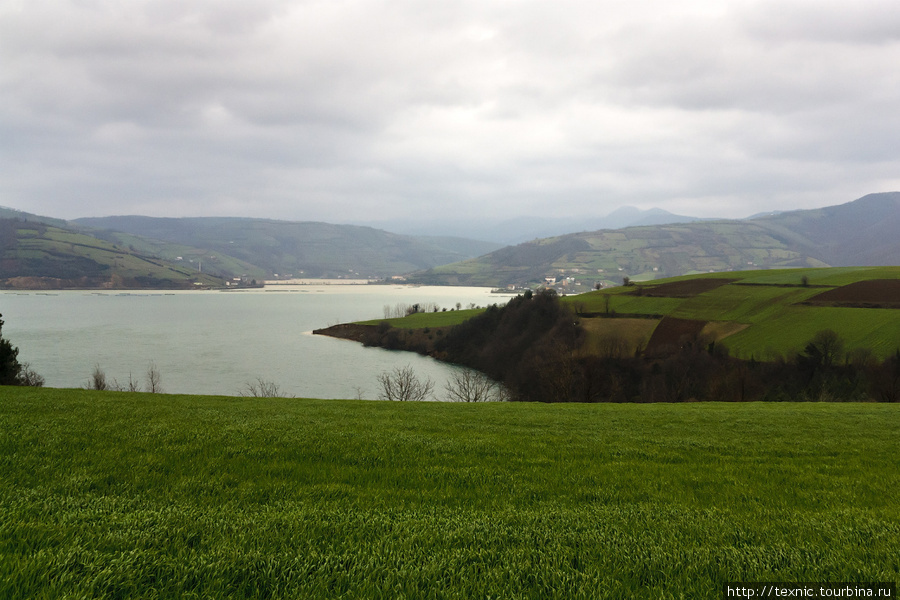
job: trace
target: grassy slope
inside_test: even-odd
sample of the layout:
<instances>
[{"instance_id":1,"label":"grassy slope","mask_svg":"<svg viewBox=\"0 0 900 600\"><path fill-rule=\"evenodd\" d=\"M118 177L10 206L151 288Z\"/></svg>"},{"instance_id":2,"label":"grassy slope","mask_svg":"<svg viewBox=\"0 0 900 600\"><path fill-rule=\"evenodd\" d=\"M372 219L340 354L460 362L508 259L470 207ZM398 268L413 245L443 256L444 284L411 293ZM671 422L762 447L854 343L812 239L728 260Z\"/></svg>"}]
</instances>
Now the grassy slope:
<instances>
[{"instance_id":1,"label":"grassy slope","mask_svg":"<svg viewBox=\"0 0 900 600\"><path fill-rule=\"evenodd\" d=\"M221 281L187 267L179 267L149 256L140 254L112 243L66 229L40 224L21 222L13 222L15 241L7 240L0 254L5 266L0 274L3 278L48 276L63 279L77 280L82 277L106 281L116 277L120 280L147 277L186 285L195 280L208 285L220 285Z\"/></svg>"},{"instance_id":2,"label":"grassy slope","mask_svg":"<svg viewBox=\"0 0 900 600\"><path fill-rule=\"evenodd\" d=\"M871 348L877 357L884 358L900 348L900 310L890 309L805 306L797 304L825 290L820 287L798 287L804 275L811 286L838 286L868 279L900 279L900 267L846 267L840 268L732 272L726 276L739 280L691 298L664 298L630 295L636 289L621 287L572 297L567 300L587 312L605 312L605 296L610 295L610 309L622 314L669 315L678 318L743 324L748 326L723 340L733 355L746 358L753 356L764 359L773 354L785 354L798 351L820 330L833 329L845 339L848 350L856 348ZM644 286L647 291L662 283L699 278L721 278L726 274L709 274L660 280ZM755 285L736 285L749 282Z\"/></svg>"},{"instance_id":3,"label":"grassy slope","mask_svg":"<svg viewBox=\"0 0 900 600\"><path fill-rule=\"evenodd\" d=\"M484 309L465 309L452 311L415 313L405 317L386 319L377 319L361 322L361 324L368 325L377 325L386 321L393 327L404 329L416 329L428 327L447 327L459 324L482 312Z\"/></svg>"},{"instance_id":4,"label":"grassy slope","mask_svg":"<svg viewBox=\"0 0 900 600\"><path fill-rule=\"evenodd\" d=\"M897 581L900 576L900 506L897 499L900 408L890 405L797 404L747 405L464 405L164 396L67 390L0 388L0 597L421 598L719 598L725 581Z\"/></svg>"},{"instance_id":5,"label":"grassy slope","mask_svg":"<svg viewBox=\"0 0 900 600\"><path fill-rule=\"evenodd\" d=\"M202 266L203 271L209 274L215 274L223 277L244 276L262 281L268 277L267 271L261 268L223 253L201 248L168 242L125 233L105 231L96 231L92 234L97 237L128 248L142 254L159 257L163 260L182 265L186 268L196 269Z\"/></svg>"}]
</instances>

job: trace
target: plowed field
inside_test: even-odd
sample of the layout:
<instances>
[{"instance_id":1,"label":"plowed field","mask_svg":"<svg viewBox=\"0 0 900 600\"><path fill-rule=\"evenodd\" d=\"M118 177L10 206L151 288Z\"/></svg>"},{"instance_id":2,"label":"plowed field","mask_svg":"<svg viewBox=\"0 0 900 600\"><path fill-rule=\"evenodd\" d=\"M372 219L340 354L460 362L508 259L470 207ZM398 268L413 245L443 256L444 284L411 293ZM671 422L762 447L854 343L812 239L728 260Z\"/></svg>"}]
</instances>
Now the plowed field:
<instances>
[{"instance_id":1,"label":"plowed field","mask_svg":"<svg viewBox=\"0 0 900 600\"><path fill-rule=\"evenodd\" d=\"M715 278L698 278L681 281L677 281L646 287L639 291L630 292L630 294L657 297L690 298L735 281L737 279Z\"/></svg>"},{"instance_id":2,"label":"plowed field","mask_svg":"<svg viewBox=\"0 0 900 600\"><path fill-rule=\"evenodd\" d=\"M860 281L826 291L811 298L809 302L814 303L847 305L852 306L878 306L894 308L900 308L900 279L877 279Z\"/></svg>"}]
</instances>

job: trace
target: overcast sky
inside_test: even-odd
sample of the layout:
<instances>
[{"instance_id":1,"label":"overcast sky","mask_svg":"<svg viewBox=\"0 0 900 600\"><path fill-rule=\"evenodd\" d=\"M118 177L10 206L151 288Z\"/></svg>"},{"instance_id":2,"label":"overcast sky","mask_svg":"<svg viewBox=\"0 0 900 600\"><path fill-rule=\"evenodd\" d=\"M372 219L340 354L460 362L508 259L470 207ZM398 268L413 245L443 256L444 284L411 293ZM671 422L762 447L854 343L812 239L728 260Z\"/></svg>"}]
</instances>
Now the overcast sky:
<instances>
[{"instance_id":1,"label":"overcast sky","mask_svg":"<svg viewBox=\"0 0 900 600\"><path fill-rule=\"evenodd\" d=\"M62 218L124 214L163 216L231 215L342 222L397 218L604 215L621 206L655 207L702 217L741 217L766 210L816 207L846 202L871 192L900 190L900 2L857 0L694 1L592 0L0 0L0 205Z\"/></svg>"}]
</instances>

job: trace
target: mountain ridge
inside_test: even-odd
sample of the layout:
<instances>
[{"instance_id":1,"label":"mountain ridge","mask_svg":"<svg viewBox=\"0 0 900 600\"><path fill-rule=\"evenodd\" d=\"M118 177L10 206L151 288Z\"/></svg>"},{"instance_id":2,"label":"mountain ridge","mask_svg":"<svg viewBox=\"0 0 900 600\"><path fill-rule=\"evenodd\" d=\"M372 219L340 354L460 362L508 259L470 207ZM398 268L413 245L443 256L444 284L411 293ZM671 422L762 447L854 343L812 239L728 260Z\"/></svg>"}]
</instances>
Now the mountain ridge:
<instances>
[{"instance_id":1,"label":"mountain ridge","mask_svg":"<svg viewBox=\"0 0 900 600\"><path fill-rule=\"evenodd\" d=\"M880 266L900 263L900 240L896 234L900 229L900 191L867 195L842 205L772 214L745 220L716 220L582 232L547 238L508 247L481 257L416 273L409 280L424 284L507 286L530 286L548 282L572 291L584 291L598 284L605 286L621 284L625 278L646 280L670 276L754 268L852 266Z\"/></svg>"}]
</instances>

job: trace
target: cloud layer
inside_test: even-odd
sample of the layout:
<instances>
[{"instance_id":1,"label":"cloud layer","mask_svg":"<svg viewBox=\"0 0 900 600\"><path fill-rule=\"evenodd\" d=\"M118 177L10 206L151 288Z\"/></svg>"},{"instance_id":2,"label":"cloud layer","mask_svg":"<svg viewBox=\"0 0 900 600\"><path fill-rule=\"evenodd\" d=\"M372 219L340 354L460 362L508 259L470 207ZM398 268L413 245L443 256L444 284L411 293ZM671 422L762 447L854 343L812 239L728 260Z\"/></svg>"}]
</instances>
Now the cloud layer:
<instances>
[{"instance_id":1,"label":"cloud layer","mask_svg":"<svg viewBox=\"0 0 900 600\"><path fill-rule=\"evenodd\" d=\"M900 74L900 4L890 1L611 1L448 0L440 3L405 0L0 0L0 204L65 218L114 214L258 216L334 222L416 217L605 214L626 203L701 216L744 216L764 210L820 206L848 201L866 193L900 189Z\"/></svg>"}]
</instances>

